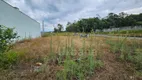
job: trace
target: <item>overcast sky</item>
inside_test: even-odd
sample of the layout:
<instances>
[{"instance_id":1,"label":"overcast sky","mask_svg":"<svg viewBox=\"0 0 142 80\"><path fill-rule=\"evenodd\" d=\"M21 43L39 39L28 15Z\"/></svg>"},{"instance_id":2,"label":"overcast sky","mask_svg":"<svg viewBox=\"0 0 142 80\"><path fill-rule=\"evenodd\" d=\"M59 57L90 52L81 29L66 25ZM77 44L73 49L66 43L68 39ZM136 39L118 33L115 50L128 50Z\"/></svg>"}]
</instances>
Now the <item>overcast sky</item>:
<instances>
[{"instance_id":1,"label":"overcast sky","mask_svg":"<svg viewBox=\"0 0 142 80\"><path fill-rule=\"evenodd\" d=\"M4 0L13 6L16 7L18 7L20 10L21 11L28 15L32 18L36 20L41 23L43 19L45 21L46 31L51 31L53 30L53 26L55 26L59 23L63 24L65 26L67 22L72 22L76 20L78 20L82 18L95 17L99 15L101 17L105 17L108 13L112 12L115 13L126 12L129 14L135 14L142 13L142 0Z\"/></svg>"}]
</instances>

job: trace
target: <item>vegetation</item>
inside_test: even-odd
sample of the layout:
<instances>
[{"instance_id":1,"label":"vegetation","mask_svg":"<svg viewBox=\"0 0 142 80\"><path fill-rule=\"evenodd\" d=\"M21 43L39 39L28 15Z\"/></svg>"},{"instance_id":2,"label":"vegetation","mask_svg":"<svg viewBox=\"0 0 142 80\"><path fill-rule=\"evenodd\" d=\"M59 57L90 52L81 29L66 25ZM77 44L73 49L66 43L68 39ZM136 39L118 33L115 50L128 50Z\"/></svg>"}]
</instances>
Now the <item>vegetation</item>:
<instances>
[{"instance_id":1,"label":"vegetation","mask_svg":"<svg viewBox=\"0 0 142 80\"><path fill-rule=\"evenodd\" d=\"M76 51L74 44L74 42L72 38L68 36L70 35L68 34L66 34L68 38L67 39L65 42L65 46L61 47L60 46L59 44L60 49L59 47L59 51L56 55L56 52L53 52L52 47L52 37L51 35L50 48L50 54L48 58L47 56L47 61L44 62L48 64L46 65L52 66L50 65L54 65L54 68L60 67L59 68L56 73L57 74L51 74L55 76L56 76L55 80L71 80L75 79L80 80L89 79L94 73L94 71L95 69L103 67L103 63L100 59L96 59L94 56L94 50L92 46L91 45L88 49L84 48L86 47L85 44L85 39L83 39L82 46L82 48L78 51ZM60 35L62 34L57 34ZM59 41L58 43L60 43Z\"/></svg>"},{"instance_id":2,"label":"vegetation","mask_svg":"<svg viewBox=\"0 0 142 80\"><path fill-rule=\"evenodd\" d=\"M101 31L102 29L115 28L119 28L127 26L136 26L141 25L142 20L141 15L142 17L142 13L137 15L132 15L134 14L129 15L123 12L121 13L119 13L119 15L113 13L109 13L107 17L105 18L93 17L95 18L82 19L76 22L72 23L68 22L67 25L66 31L69 32L91 32L92 28L94 31L99 30Z\"/></svg>"},{"instance_id":3,"label":"vegetation","mask_svg":"<svg viewBox=\"0 0 142 80\"><path fill-rule=\"evenodd\" d=\"M0 53L2 53L10 49L11 45L11 43L12 43L14 39L18 37L17 35L18 34L14 32L12 28L8 28L4 26L0 26Z\"/></svg>"},{"instance_id":4,"label":"vegetation","mask_svg":"<svg viewBox=\"0 0 142 80\"><path fill-rule=\"evenodd\" d=\"M14 66L17 65L21 57L23 57L23 54L25 53L19 52L18 52L10 50L11 51L6 52L2 54L0 54L0 70L1 68L4 69L14 69Z\"/></svg>"},{"instance_id":5,"label":"vegetation","mask_svg":"<svg viewBox=\"0 0 142 80\"><path fill-rule=\"evenodd\" d=\"M46 76L42 76L43 80L49 78L47 79L61 80L65 80L80 79L78 80L90 79L94 74L95 73L94 70L99 69L103 67L103 63L100 56L98 52L100 52L98 50L94 49L94 41L93 43L94 38L93 37L91 38L90 36L89 40L89 44L86 44L86 40L88 42L85 38L77 38L72 37L70 33L66 33L62 34L58 33L60 34L50 34L50 36L49 37L39 38L35 40L29 39L31 40L24 40L16 43L15 47L11 50L6 53L4 53L5 57L1 59L3 62L2 66L1 64L0 66L4 69L9 72L9 69L13 69L16 67L17 69L15 70L21 69L16 66L24 67L23 66L25 67L25 63L31 64L35 64L36 62L40 62L44 64L37 70L34 70L34 68L27 68L27 71L30 69L34 72L23 73L25 74L29 74L29 75L37 73L40 74L45 75L46 73ZM5 79L8 79L8 77L13 77L21 78L22 75L20 74L15 74L17 75L10 75ZM77 46L75 43L77 39L81 40L80 41ZM45 49L43 45L43 44L47 43L44 41L48 41L49 42L45 45L46 47ZM41 46L42 48L40 49L36 46ZM38 42L42 40L43 42L40 43ZM47 52L47 47L50 50L48 51ZM17 72L13 70L14 72L13 71L14 74ZM4 79L2 78L0 77L0 79ZM2 74L4 78L4 76L2 73L1 76ZM23 77L24 78L28 76ZM51 45L46 45L49 44ZM18 46L21 45L23 46ZM21 76L16 76L19 75ZM17 44L17 48L16 46Z\"/></svg>"},{"instance_id":6,"label":"vegetation","mask_svg":"<svg viewBox=\"0 0 142 80\"><path fill-rule=\"evenodd\" d=\"M42 35L42 37L46 37L57 36L72 36L73 34L74 33L66 32L57 33L59 32L54 33L46 32Z\"/></svg>"},{"instance_id":7,"label":"vegetation","mask_svg":"<svg viewBox=\"0 0 142 80\"><path fill-rule=\"evenodd\" d=\"M3 80L19 80L23 79L23 80L27 79L38 80L47 80L45 79L54 80L92 80L96 79L103 80L107 79L108 80L113 79L120 80L127 79L125 80L141 78L141 55L142 44L141 40L131 40L127 39L127 37L124 39L117 37L119 38L109 38L99 37L92 35L94 33L90 33L88 38L78 36L78 35L73 36L73 33L47 33L44 37L33 39L26 40L26 39L23 40L15 43L12 49L11 49L3 55L5 57L0 57L1 62L2 62L0 66L1 68L0 79ZM40 66L35 64L40 63L42 64ZM85 33L80 33L83 34Z\"/></svg>"},{"instance_id":8,"label":"vegetation","mask_svg":"<svg viewBox=\"0 0 142 80\"><path fill-rule=\"evenodd\" d=\"M18 38L17 33L14 32L12 28L8 28L4 26L0 26L0 68L6 69L9 68L14 64L16 64L18 56L17 53L16 53L12 51L8 51L11 49L14 39Z\"/></svg>"},{"instance_id":9,"label":"vegetation","mask_svg":"<svg viewBox=\"0 0 142 80\"><path fill-rule=\"evenodd\" d=\"M63 31L63 27L60 23L59 25L58 23L57 28L54 28L54 32L62 32Z\"/></svg>"},{"instance_id":10,"label":"vegetation","mask_svg":"<svg viewBox=\"0 0 142 80\"><path fill-rule=\"evenodd\" d=\"M110 50L114 53L116 53L120 56L117 57L119 60L129 62L134 64L136 72L137 70L139 74L140 73L141 76L142 74L142 44L139 40L138 42L134 40L131 41L131 42L125 38L126 39L111 40L107 40L107 42L110 46Z\"/></svg>"},{"instance_id":11,"label":"vegetation","mask_svg":"<svg viewBox=\"0 0 142 80\"><path fill-rule=\"evenodd\" d=\"M59 55L57 55L54 59L52 58L50 59L49 57L49 63L51 63L50 65L59 66L62 68L58 70L56 74L56 80L71 80L75 79L79 80L83 80L88 78L94 74L94 70L97 68L103 67L103 62L100 60L95 59L94 57L93 50L91 50L87 53L83 51L85 50L79 52L77 55L75 52L73 51L75 51L72 45L71 47L67 47L61 51ZM56 63L54 62L52 61L56 61ZM54 54L50 54L52 55ZM51 56L53 57L55 56Z\"/></svg>"}]
</instances>

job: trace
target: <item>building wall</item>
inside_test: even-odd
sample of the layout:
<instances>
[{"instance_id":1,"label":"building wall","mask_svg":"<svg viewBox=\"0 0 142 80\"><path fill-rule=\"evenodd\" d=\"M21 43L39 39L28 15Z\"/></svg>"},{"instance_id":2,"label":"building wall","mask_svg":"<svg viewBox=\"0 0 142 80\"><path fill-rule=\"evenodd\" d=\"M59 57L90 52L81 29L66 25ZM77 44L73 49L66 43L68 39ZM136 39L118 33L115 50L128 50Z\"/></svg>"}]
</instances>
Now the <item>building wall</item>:
<instances>
[{"instance_id":1,"label":"building wall","mask_svg":"<svg viewBox=\"0 0 142 80\"><path fill-rule=\"evenodd\" d=\"M33 37L31 38L39 37L41 35L40 30L40 24L36 21L31 18L20 11L18 11L20 10L13 7L7 3L1 0L0 1L0 25L3 25L7 27L14 28L16 29L14 30L18 33L18 37L19 35L21 39L27 37Z\"/></svg>"}]
</instances>

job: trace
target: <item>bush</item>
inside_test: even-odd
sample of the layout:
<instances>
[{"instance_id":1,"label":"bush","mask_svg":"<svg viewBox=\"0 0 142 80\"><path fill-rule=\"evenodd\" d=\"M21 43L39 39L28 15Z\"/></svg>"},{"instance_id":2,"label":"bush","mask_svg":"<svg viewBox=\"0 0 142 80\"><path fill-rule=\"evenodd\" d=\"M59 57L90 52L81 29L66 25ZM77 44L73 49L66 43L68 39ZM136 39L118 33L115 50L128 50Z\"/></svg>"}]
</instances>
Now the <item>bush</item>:
<instances>
[{"instance_id":1,"label":"bush","mask_svg":"<svg viewBox=\"0 0 142 80\"><path fill-rule=\"evenodd\" d=\"M8 50L9 50L11 44L15 38L18 38L17 33L16 34L13 30L13 28L8 28L4 26L1 26L0 24L0 53L2 53Z\"/></svg>"}]
</instances>

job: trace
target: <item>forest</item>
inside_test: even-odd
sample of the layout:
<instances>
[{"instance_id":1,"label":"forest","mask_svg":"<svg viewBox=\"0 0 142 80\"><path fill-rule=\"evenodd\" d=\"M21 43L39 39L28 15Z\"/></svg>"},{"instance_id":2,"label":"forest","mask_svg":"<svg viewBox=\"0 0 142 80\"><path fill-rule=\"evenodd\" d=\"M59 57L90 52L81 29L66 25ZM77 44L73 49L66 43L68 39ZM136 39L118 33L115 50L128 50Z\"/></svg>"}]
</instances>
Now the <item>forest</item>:
<instances>
[{"instance_id":1,"label":"forest","mask_svg":"<svg viewBox=\"0 0 142 80\"><path fill-rule=\"evenodd\" d=\"M131 26L138 26L142 25L142 13L138 14L130 14L130 15L126 13L122 12L118 14L113 13L109 13L105 18L100 18L99 16L97 17L91 18L81 19L72 23L70 22L67 23L66 30L68 32L91 32L93 29L94 31L98 30L102 31L103 29L114 28L119 28L129 26L133 27Z\"/></svg>"}]
</instances>

